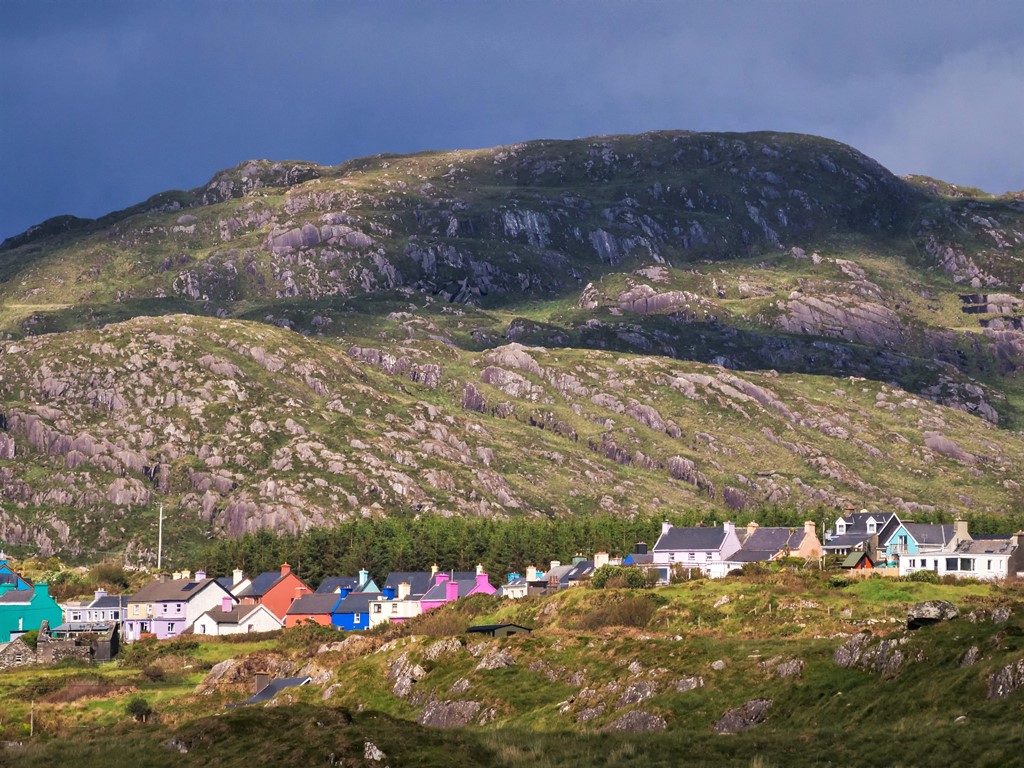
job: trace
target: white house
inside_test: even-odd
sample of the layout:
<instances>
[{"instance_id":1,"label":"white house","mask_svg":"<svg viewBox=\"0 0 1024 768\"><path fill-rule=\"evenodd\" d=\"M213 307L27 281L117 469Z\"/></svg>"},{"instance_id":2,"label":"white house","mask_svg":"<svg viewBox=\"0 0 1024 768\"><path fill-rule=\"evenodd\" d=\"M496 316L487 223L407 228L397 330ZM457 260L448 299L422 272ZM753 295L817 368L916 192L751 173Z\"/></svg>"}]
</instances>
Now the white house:
<instances>
[{"instance_id":1,"label":"white house","mask_svg":"<svg viewBox=\"0 0 1024 768\"><path fill-rule=\"evenodd\" d=\"M200 616L193 625L193 631L197 634L217 636L271 631L279 629L283 626L282 622L263 605L235 604L231 596L224 596L219 608L209 610Z\"/></svg>"},{"instance_id":2,"label":"white house","mask_svg":"<svg viewBox=\"0 0 1024 768\"><path fill-rule=\"evenodd\" d=\"M961 541L947 551L913 555L901 556L899 560L900 576L923 570L932 570L940 576L950 575L963 578L973 578L985 580L1003 579L1012 576L1024 576L1024 555L1020 548L1020 538L1024 532L1011 535L981 536Z\"/></svg>"},{"instance_id":3,"label":"white house","mask_svg":"<svg viewBox=\"0 0 1024 768\"><path fill-rule=\"evenodd\" d=\"M654 564L667 566L671 569L692 569L699 570L713 578L725 576L730 567L729 557L741 548L741 543L737 535L734 523L726 522L720 527L676 527L665 521L662 526L662 532L652 550Z\"/></svg>"}]
</instances>

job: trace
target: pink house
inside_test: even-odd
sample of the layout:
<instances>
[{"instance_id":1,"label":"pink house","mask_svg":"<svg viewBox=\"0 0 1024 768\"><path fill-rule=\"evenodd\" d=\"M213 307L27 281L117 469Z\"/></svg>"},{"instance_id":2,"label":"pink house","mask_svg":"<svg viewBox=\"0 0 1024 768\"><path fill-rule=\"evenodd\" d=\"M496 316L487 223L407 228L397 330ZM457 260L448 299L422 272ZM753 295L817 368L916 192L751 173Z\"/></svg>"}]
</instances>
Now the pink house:
<instances>
[{"instance_id":1,"label":"pink house","mask_svg":"<svg viewBox=\"0 0 1024 768\"><path fill-rule=\"evenodd\" d=\"M461 598L476 594L493 594L498 590L489 583L487 574L483 572L482 566L478 565L475 573L472 578L460 578L452 579L447 573L438 573L435 577L435 583L420 599L421 612L425 612Z\"/></svg>"}]
</instances>

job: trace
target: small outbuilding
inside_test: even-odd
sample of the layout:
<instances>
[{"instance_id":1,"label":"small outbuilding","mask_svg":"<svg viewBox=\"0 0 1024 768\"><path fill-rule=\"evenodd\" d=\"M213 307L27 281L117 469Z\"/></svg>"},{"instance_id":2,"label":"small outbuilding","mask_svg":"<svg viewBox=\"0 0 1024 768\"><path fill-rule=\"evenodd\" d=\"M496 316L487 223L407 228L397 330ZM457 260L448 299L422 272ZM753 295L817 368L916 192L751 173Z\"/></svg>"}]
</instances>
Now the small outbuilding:
<instances>
[{"instance_id":1,"label":"small outbuilding","mask_svg":"<svg viewBox=\"0 0 1024 768\"><path fill-rule=\"evenodd\" d=\"M849 553L841 566L843 569L856 570L865 570L872 569L876 567L875 563L868 552L862 551L854 551Z\"/></svg>"},{"instance_id":2,"label":"small outbuilding","mask_svg":"<svg viewBox=\"0 0 1024 768\"><path fill-rule=\"evenodd\" d=\"M530 634L533 629L519 625L507 623L503 624L498 624L480 625L472 626L467 629L467 633L476 633L483 634L489 637L506 637L517 634Z\"/></svg>"}]
</instances>

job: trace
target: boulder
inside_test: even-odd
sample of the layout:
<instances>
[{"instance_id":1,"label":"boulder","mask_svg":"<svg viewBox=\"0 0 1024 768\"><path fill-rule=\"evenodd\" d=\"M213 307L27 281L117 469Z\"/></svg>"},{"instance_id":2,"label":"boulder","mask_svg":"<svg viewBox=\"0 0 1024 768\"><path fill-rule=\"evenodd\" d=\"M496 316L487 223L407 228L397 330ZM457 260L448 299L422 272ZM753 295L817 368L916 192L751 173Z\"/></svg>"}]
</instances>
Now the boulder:
<instances>
[{"instance_id":1,"label":"boulder","mask_svg":"<svg viewBox=\"0 0 1024 768\"><path fill-rule=\"evenodd\" d=\"M634 732L643 732L659 730L665 730L667 723L663 717L638 710L631 710L610 723L602 730L611 731Z\"/></svg>"},{"instance_id":2,"label":"boulder","mask_svg":"<svg viewBox=\"0 0 1024 768\"><path fill-rule=\"evenodd\" d=\"M1024 657L1015 662L1007 665L992 675L989 680L988 699L1004 698L1024 685Z\"/></svg>"},{"instance_id":3,"label":"boulder","mask_svg":"<svg viewBox=\"0 0 1024 768\"><path fill-rule=\"evenodd\" d=\"M697 676L692 676L676 681L675 686L677 692L685 692L704 687L705 683L703 677Z\"/></svg>"},{"instance_id":4,"label":"boulder","mask_svg":"<svg viewBox=\"0 0 1024 768\"><path fill-rule=\"evenodd\" d=\"M713 727L714 732L725 734L734 733L748 729L765 721L768 713L774 702L770 699L758 698L747 702L741 707L728 710Z\"/></svg>"},{"instance_id":5,"label":"boulder","mask_svg":"<svg viewBox=\"0 0 1024 768\"><path fill-rule=\"evenodd\" d=\"M907 629L915 630L928 625L957 618L959 613L955 606L947 601L937 600L935 601L926 601L916 604L909 609L907 619Z\"/></svg>"},{"instance_id":6,"label":"boulder","mask_svg":"<svg viewBox=\"0 0 1024 768\"><path fill-rule=\"evenodd\" d=\"M463 701L432 701L427 704L418 719L419 724L426 727L439 728L452 728L465 726L476 717L481 708L481 703L464 699Z\"/></svg>"}]
</instances>

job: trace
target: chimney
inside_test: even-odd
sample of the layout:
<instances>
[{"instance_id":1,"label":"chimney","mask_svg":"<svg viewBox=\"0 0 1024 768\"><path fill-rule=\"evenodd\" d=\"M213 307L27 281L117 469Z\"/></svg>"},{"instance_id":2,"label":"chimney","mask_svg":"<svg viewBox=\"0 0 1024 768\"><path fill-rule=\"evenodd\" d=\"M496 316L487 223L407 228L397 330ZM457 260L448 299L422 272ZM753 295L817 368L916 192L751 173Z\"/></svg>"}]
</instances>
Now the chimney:
<instances>
[{"instance_id":1,"label":"chimney","mask_svg":"<svg viewBox=\"0 0 1024 768\"><path fill-rule=\"evenodd\" d=\"M673 527L672 524L667 521L663 521L661 530L661 534L664 535L668 533L671 529Z\"/></svg>"},{"instance_id":2,"label":"chimney","mask_svg":"<svg viewBox=\"0 0 1024 768\"><path fill-rule=\"evenodd\" d=\"M561 562L558 560L554 560L550 561L550 569L553 569L552 570L561 566Z\"/></svg>"},{"instance_id":3,"label":"chimney","mask_svg":"<svg viewBox=\"0 0 1024 768\"><path fill-rule=\"evenodd\" d=\"M481 570L477 572L476 577L476 583L477 587L481 588L486 586L490 586L487 574Z\"/></svg>"},{"instance_id":4,"label":"chimney","mask_svg":"<svg viewBox=\"0 0 1024 768\"><path fill-rule=\"evenodd\" d=\"M97 589L94 593L94 600L98 600L103 597L107 596L106 590L102 589Z\"/></svg>"},{"instance_id":5,"label":"chimney","mask_svg":"<svg viewBox=\"0 0 1024 768\"><path fill-rule=\"evenodd\" d=\"M232 571L232 586L236 585L243 581L244 577L243 571L237 568Z\"/></svg>"},{"instance_id":6,"label":"chimney","mask_svg":"<svg viewBox=\"0 0 1024 768\"><path fill-rule=\"evenodd\" d=\"M232 610L233 604L233 598L229 595L223 595L221 602L221 610L224 612L228 612Z\"/></svg>"},{"instance_id":7,"label":"chimney","mask_svg":"<svg viewBox=\"0 0 1024 768\"><path fill-rule=\"evenodd\" d=\"M286 562L281 565L280 573L282 577L288 575L291 571L291 566Z\"/></svg>"},{"instance_id":8,"label":"chimney","mask_svg":"<svg viewBox=\"0 0 1024 768\"><path fill-rule=\"evenodd\" d=\"M385 586L385 587L382 593L383 598L387 600L391 600L395 599L396 594L396 590L392 587Z\"/></svg>"},{"instance_id":9,"label":"chimney","mask_svg":"<svg viewBox=\"0 0 1024 768\"><path fill-rule=\"evenodd\" d=\"M809 520L804 522L804 532L809 535L816 536L816 524L812 521Z\"/></svg>"},{"instance_id":10,"label":"chimney","mask_svg":"<svg viewBox=\"0 0 1024 768\"><path fill-rule=\"evenodd\" d=\"M526 581L531 582L536 581L538 577L536 567L531 565L526 567Z\"/></svg>"},{"instance_id":11,"label":"chimney","mask_svg":"<svg viewBox=\"0 0 1024 768\"><path fill-rule=\"evenodd\" d=\"M195 581L201 581L206 578L206 574L205 570L197 570L195 573Z\"/></svg>"},{"instance_id":12,"label":"chimney","mask_svg":"<svg viewBox=\"0 0 1024 768\"><path fill-rule=\"evenodd\" d=\"M191 580L191 572L188 570L183 570L180 575L179 578L186 580Z\"/></svg>"},{"instance_id":13,"label":"chimney","mask_svg":"<svg viewBox=\"0 0 1024 768\"><path fill-rule=\"evenodd\" d=\"M476 575L479 575L483 573L483 568L482 564L478 563L476 566Z\"/></svg>"},{"instance_id":14,"label":"chimney","mask_svg":"<svg viewBox=\"0 0 1024 768\"><path fill-rule=\"evenodd\" d=\"M448 574L444 573L434 573L435 579L435 584L441 584L447 582L449 578Z\"/></svg>"},{"instance_id":15,"label":"chimney","mask_svg":"<svg viewBox=\"0 0 1024 768\"><path fill-rule=\"evenodd\" d=\"M572 561L572 565L576 566L586 561L586 559L583 554L578 552L573 556Z\"/></svg>"},{"instance_id":16,"label":"chimney","mask_svg":"<svg viewBox=\"0 0 1024 768\"><path fill-rule=\"evenodd\" d=\"M369 580L369 575L368 570L364 569L360 569L358 573L358 584L361 589Z\"/></svg>"},{"instance_id":17,"label":"chimney","mask_svg":"<svg viewBox=\"0 0 1024 768\"><path fill-rule=\"evenodd\" d=\"M1010 537L1011 545L1015 547L1019 547L1021 537L1024 536L1024 530L1020 530Z\"/></svg>"},{"instance_id":18,"label":"chimney","mask_svg":"<svg viewBox=\"0 0 1024 768\"><path fill-rule=\"evenodd\" d=\"M307 591L306 587L300 586L296 586L294 589L295 593L294 600L296 600L303 596Z\"/></svg>"},{"instance_id":19,"label":"chimney","mask_svg":"<svg viewBox=\"0 0 1024 768\"><path fill-rule=\"evenodd\" d=\"M254 690L254 694L258 694L268 686L270 681L270 674L265 671L259 671L255 673Z\"/></svg>"},{"instance_id":20,"label":"chimney","mask_svg":"<svg viewBox=\"0 0 1024 768\"><path fill-rule=\"evenodd\" d=\"M968 521L961 519L956 519L954 523L955 538L959 542L969 541L972 540L968 530Z\"/></svg>"},{"instance_id":21,"label":"chimney","mask_svg":"<svg viewBox=\"0 0 1024 768\"><path fill-rule=\"evenodd\" d=\"M635 545L634 552L635 554L644 555L648 554L648 545L644 542L637 542Z\"/></svg>"},{"instance_id":22,"label":"chimney","mask_svg":"<svg viewBox=\"0 0 1024 768\"><path fill-rule=\"evenodd\" d=\"M746 529L746 536L750 536L758 530L759 526L756 521L752 521L747 524Z\"/></svg>"},{"instance_id":23,"label":"chimney","mask_svg":"<svg viewBox=\"0 0 1024 768\"><path fill-rule=\"evenodd\" d=\"M172 572L171 576L172 580L178 580L182 578L181 572L179 571L174 571L176 572Z\"/></svg>"},{"instance_id":24,"label":"chimney","mask_svg":"<svg viewBox=\"0 0 1024 768\"><path fill-rule=\"evenodd\" d=\"M458 599L458 582L450 580L445 583L445 599L447 603Z\"/></svg>"},{"instance_id":25,"label":"chimney","mask_svg":"<svg viewBox=\"0 0 1024 768\"><path fill-rule=\"evenodd\" d=\"M735 533L735 524L729 521L723 522L723 529L726 535L730 533Z\"/></svg>"},{"instance_id":26,"label":"chimney","mask_svg":"<svg viewBox=\"0 0 1024 768\"><path fill-rule=\"evenodd\" d=\"M438 572L438 567L436 563L434 563L431 567L431 577L433 578Z\"/></svg>"},{"instance_id":27,"label":"chimney","mask_svg":"<svg viewBox=\"0 0 1024 768\"><path fill-rule=\"evenodd\" d=\"M398 586L397 599L404 600L410 596L411 590L411 586L409 582L401 582Z\"/></svg>"},{"instance_id":28,"label":"chimney","mask_svg":"<svg viewBox=\"0 0 1024 768\"><path fill-rule=\"evenodd\" d=\"M594 566L595 570L609 563L609 554L606 552L596 552L594 555Z\"/></svg>"},{"instance_id":29,"label":"chimney","mask_svg":"<svg viewBox=\"0 0 1024 768\"><path fill-rule=\"evenodd\" d=\"M341 600L348 596L350 592L350 588L346 586L342 586L337 590Z\"/></svg>"}]
</instances>

